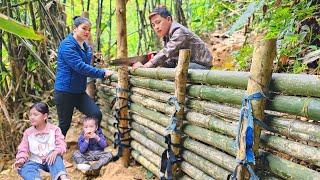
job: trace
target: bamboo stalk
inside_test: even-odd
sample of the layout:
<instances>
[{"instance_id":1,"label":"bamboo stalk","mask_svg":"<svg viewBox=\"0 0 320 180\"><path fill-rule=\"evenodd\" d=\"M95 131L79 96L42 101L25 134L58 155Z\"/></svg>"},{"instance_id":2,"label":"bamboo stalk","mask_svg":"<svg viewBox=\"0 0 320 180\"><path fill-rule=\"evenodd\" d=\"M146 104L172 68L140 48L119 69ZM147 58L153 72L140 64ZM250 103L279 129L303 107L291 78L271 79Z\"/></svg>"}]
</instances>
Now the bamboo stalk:
<instances>
[{"instance_id":1,"label":"bamboo stalk","mask_svg":"<svg viewBox=\"0 0 320 180\"><path fill-rule=\"evenodd\" d=\"M133 140L132 142L131 140L131 147L135 150L137 151L145 157L154 164L158 167L160 167L161 163L161 159L160 156L154 153L148 149L144 146L137 142L138 141ZM157 175L159 178L158 172Z\"/></svg>"},{"instance_id":2,"label":"bamboo stalk","mask_svg":"<svg viewBox=\"0 0 320 180\"><path fill-rule=\"evenodd\" d=\"M272 154L264 153L263 151L264 157L268 159L269 164L269 168L271 172L283 178L300 179L303 175L305 179L317 179L317 177L320 177L320 173L289 161L278 157ZM184 132L191 137L211 145L234 156L236 155L236 150L234 140L232 139L210 131L196 126L190 125L186 125L184 128Z\"/></svg>"},{"instance_id":3,"label":"bamboo stalk","mask_svg":"<svg viewBox=\"0 0 320 180\"><path fill-rule=\"evenodd\" d=\"M156 101L149 98L147 98L137 95L134 94L130 96L131 101L135 103L137 102L143 106L146 107L153 109L155 109L162 112L166 114L173 114L175 110L175 108L174 107L167 104Z\"/></svg>"},{"instance_id":4,"label":"bamboo stalk","mask_svg":"<svg viewBox=\"0 0 320 180\"><path fill-rule=\"evenodd\" d=\"M170 118L167 116L161 113L151 110L150 110L139 105L135 103L131 103L130 108L130 110L148 119L152 119L153 120L157 123L163 126L168 126L170 122Z\"/></svg>"},{"instance_id":5,"label":"bamboo stalk","mask_svg":"<svg viewBox=\"0 0 320 180\"><path fill-rule=\"evenodd\" d=\"M163 147L166 147L165 138L161 135L155 132L150 129L135 122L132 122L132 126L133 130L137 131L138 132L149 139L150 139Z\"/></svg>"},{"instance_id":6,"label":"bamboo stalk","mask_svg":"<svg viewBox=\"0 0 320 180\"><path fill-rule=\"evenodd\" d=\"M161 160L159 156L159 158L154 154L161 155L165 148L148 139L139 133L135 131L131 131L131 132L132 137L137 141L132 141L131 146L136 150L140 152L143 152L143 156L147 157L151 157L150 158L149 160L159 166L160 166L160 162ZM221 168L204 159L197 155L189 151L185 151L183 154L184 159L190 162L182 162L184 163L188 163L193 162L190 164L194 164L194 167L201 168L203 171L205 168L205 172L209 172L211 175L220 179L221 175L221 172L226 177L229 173ZM189 174L190 176L195 177L195 174ZM146 149L146 147L151 148L150 151Z\"/></svg>"},{"instance_id":7,"label":"bamboo stalk","mask_svg":"<svg viewBox=\"0 0 320 180\"><path fill-rule=\"evenodd\" d=\"M296 139L306 141L311 141L315 142L320 143L320 126L315 124L294 119L290 119L282 117L274 116L275 115L266 114L268 120L268 125L277 133ZM240 109L220 104L203 101L195 100L189 100L187 103L187 107L194 109L198 112L213 115L227 121L237 121L240 113Z\"/></svg>"},{"instance_id":8,"label":"bamboo stalk","mask_svg":"<svg viewBox=\"0 0 320 180\"><path fill-rule=\"evenodd\" d=\"M162 135L163 136L165 135L166 131L164 127L146 118L144 118L136 114L133 114L132 116L133 120L134 120L138 123L146 127L148 127L154 131Z\"/></svg>"},{"instance_id":9,"label":"bamboo stalk","mask_svg":"<svg viewBox=\"0 0 320 180\"><path fill-rule=\"evenodd\" d=\"M236 164L235 158L222 152L201 143L193 140L189 138L188 138L183 142L183 146L187 149L218 165L230 171L231 171L235 168ZM147 147L153 152L159 154L164 151L164 147L161 146L155 143L158 143L151 140L150 140L138 132L133 130L130 135L133 138L140 143ZM162 131L166 130L162 127Z\"/></svg>"},{"instance_id":10,"label":"bamboo stalk","mask_svg":"<svg viewBox=\"0 0 320 180\"><path fill-rule=\"evenodd\" d=\"M268 139L263 143L274 149L285 153L312 164L318 165L320 161L320 152L317 148L309 146L296 142L288 140L275 136L268 135L264 133L264 135ZM234 137L236 136L237 128L237 124L233 123L234 124L219 119L214 117L204 115L195 112L189 111L186 115L186 119L189 123L222 133ZM159 122L160 116L165 116L160 113L152 111L142 107L140 107L140 114L142 117L137 117L138 121L144 125L150 128L163 135L164 135L163 131L161 126L151 121ZM286 144L291 144L287 147ZM143 117L147 117L149 119L143 118ZM272 143L276 141L278 143ZM298 152L297 149L301 149ZM147 115L144 113L147 112ZM165 122L163 125L165 126Z\"/></svg>"},{"instance_id":11,"label":"bamboo stalk","mask_svg":"<svg viewBox=\"0 0 320 180\"><path fill-rule=\"evenodd\" d=\"M185 149L182 155L183 159L204 172L213 177L216 179L220 179L223 180L227 179L227 178L230 173L222 168L213 164L207 160Z\"/></svg>"},{"instance_id":12,"label":"bamboo stalk","mask_svg":"<svg viewBox=\"0 0 320 180\"><path fill-rule=\"evenodd\" d=\"M192 138L188 138L183 142L184 148L185 148L195 153L212 162L230 171L230 172L233 171L237 164L236 163L236 159L233 157L227 154L213 148L209 146L199 142L191 139Z\"/></svg>"},{"instance_id":13,"label":"bamboo stalk","mask_svg":"<svg viewBox=\"0 0 320 180\"><path fill-rule=\"evenodd\" d=\"M209 180L213 179L204 173L200 170L196 168L190 164L185 162L184 162L180 165L182 166L181 169L188 174L191 178L198 180ZM133 158L149 170L155 175L158 177L159 177L158 168L156 165L151 162L136 150L133 150L131 153ZM155 155L153 158L151 157L148 158L152 159L154 158L159 159L160 158L158 155L158 158Z\"/></svg>"},{"instance_id":14,"label":"bamboo stalk","mask_svg":"<svg viewBox=\"0 0 320 180\"><path fill-rule=\"evenodd\" d=\"M142 88L136 87L132 87L131 90L135 95L136 93L142 95L154 98L155 99L159 100L163 102L168 102L169 98L173 96L172 95L167 93L159 92L154 91Z\"/></svg>"},{"instance_id":15,"label":"bamboo stalk","mask_svg":"<svg viewBox=\"0 0 320 180\"><path fill-rule=\"evenodd\" d=\"M296 115L308 117L308 118L319 121L320 119L320 100L316 98L308 98L302 97L286 96L279 95L272 97L268 104L267 109L291 114ZM242 100L245 94L245 91L236 89L213 87L198 85L189 85L187 89L188 89L188 95L193 97L200 98L207 100L225 103L232 104L240 105ZM168 92L174 92L174 87L172 82L166 82L157 80L147 79L134 78L130 78L130 83L135 86L144 87L152 89L157 90Z\"/></svg>"},{"instance_id":16,"label":"bamboo stalk","mask_svg":"<svg viewBox=\"0 0 320 180\"><path fill-rule=\"evenodd\" d=\"M293 74L277 73L273 73L272 78L270 85L270 90L273 91L283 93L290 95L298 95L320 97L320 81L316 75ZM247 72L227 71L209 70L189 70L188 75L189 79L191 83L196 83L216 85L227 87L231 87L235 88L246 89L250 74ZM131 75L146 77L154 79L165 79L174 80L174 69L166 68L139 68L134 71L130 71Z\"/></svg>"},{"instance_id":17,"label":"bamboo stalk","mask_svg":"<svg viewBox=\"0 0 320 180\"><path fill-rule=\"evenodd\" d=\"M197 168L186 162L182 162L184 163L181 163L181 170L191 177L192 178L198 180L212 180L215 179L211 177L206 174L202 171Z\"/></svg>"},{"instance_id":18,"label":"bamboo stalk","mask_svg":"<svg viewBox=\"0 0 320 180\"><path fill-rule=\"evenodd\" d=\"M138 151L133 150L131 153L132 157L138 162L153 173L155 175L159 178L158 167L151 162L146 158L141 155Z\"/></svg>"}]
</instances>

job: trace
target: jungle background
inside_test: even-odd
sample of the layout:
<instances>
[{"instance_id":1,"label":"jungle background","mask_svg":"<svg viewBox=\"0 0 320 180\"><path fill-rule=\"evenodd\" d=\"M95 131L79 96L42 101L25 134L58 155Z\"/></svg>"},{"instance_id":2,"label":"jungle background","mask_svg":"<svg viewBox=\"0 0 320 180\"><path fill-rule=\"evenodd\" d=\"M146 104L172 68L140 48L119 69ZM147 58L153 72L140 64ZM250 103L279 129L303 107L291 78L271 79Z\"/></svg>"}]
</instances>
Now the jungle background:
<instances>
[{"instance_id":1,"label":"jungle background","mask_svg":"<svg viewBox=\"0 0 320 180\"><path fill-rule=\"evenodd\" d=\"M175 20L186 26L202 38L209 46L213 56L213 69L245 71L249 70L256 34L266 32L265 38L277 38L277 57L274 63L274 72L299 73L319 74L320 41L319 26L320 17L319 0L262 0L258 1L248 0L148 0L127 0L127 26L128 56L134 56L157 50L162 46L152 30L148 18L149 12L158 4L166 5L171 11ZM72 31L72 16L85 14L92 21L92 37L90 42L95 52L95 65L104 66L107 61L116 57L116 35L117 29L116 25L115 8L116 0L0 0L0 138L0 171L10 169L10 163L5 163L13 159L24 130L28 127L28 109L33 102L43 101L51 105L51 121L57 121L53 99L53 87L58 45L61 40ZM80 118L79 114L75 119Z\"/></svg>"}]
</instances>

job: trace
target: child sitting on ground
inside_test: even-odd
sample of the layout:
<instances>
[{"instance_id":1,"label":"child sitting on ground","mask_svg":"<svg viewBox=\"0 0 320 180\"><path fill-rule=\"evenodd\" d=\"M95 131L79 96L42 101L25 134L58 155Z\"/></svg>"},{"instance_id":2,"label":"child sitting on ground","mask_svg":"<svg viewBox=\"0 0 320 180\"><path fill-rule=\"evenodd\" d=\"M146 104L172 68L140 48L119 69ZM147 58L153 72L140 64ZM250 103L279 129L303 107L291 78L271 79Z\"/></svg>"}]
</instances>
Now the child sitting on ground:
<instances>
[{"instance_id":1,"label":"child sitting on ground","mask_svg":"<svg viewBox=\"0 0 320 180\"><path fill-rule=\"evenodd\" d=\"M16 160L14 164L14 168L19 171L18 172L21 177L26 180L30 180L41 179L39 170L41 169L45 171L50 173L53 180L61 179L62 180L69 180L62 158L62 154L66 152L66 144L64 140L64 137L59 127L56 126L47 122L49 110L47 104L40 102L33 104L30 110L29 117L32 126L26 130L23 135L22 141L18 147L18 151L16 156Z\"/></svg>"},{"instance_id":2,"label":"child sitting on ground","mask_svg":"<svg viewBox=\"0 0 320 180\"><path fill-rule=\"evenodd\" d=\"M102 166L106 165L110 161L112 157L112 153L108 152L104 152L105 147L107 146L105 137L102 131L98 126L98 119L91 117L85 117L83 120L83 130L80 135L78 139L78 145L79 149L73 155L73 160L76 164L76 168L85 173L86 174L94 174L98 172ZM90 165L89 161L97 161Z\"/></svg>"}]
</instances>

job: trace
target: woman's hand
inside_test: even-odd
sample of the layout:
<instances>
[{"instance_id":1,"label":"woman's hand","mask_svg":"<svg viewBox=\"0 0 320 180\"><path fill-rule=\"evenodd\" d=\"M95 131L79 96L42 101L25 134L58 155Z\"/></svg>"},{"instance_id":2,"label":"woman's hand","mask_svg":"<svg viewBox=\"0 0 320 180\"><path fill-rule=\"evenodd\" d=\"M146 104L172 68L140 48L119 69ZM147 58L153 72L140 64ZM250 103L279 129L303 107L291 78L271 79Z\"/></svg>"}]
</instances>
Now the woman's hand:
<instances>
[{"instance_id":1,"label":"woman's hand","mask_svg":"<svg viewBox=\"0 0 320 180\"><path fill-rule=\"evenodd\" d=\"M113 71L107 70L105 72L105 76L103 77L107 78L111 76L112 74L113 76Z\"/></svg>"},{"instance_id":2,"label":"woman's hand","mask_svg":"<svg viewBox=\"0 0 320 180\"><path fill-rule=\"evenodd\" d=\"M47 162L49 166L52 165L55 161L58 154L58 152L54 150L54 151L51 152L46 158L46 162Z\"/></svg>"}]
</instances>

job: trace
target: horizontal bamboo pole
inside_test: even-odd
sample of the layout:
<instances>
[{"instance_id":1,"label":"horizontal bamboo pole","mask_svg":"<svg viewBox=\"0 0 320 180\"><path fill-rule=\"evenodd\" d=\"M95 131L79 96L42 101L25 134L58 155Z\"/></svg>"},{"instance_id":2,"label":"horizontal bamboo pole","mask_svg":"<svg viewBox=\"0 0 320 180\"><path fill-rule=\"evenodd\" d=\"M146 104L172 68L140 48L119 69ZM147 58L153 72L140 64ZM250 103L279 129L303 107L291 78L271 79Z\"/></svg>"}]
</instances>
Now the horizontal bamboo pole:
<instances>
[{"instance_id":1,"label":"horizontal bamboo pole","mask_svg":"<svg viewBox=\"0 0 320 180\"><path fill-rule=\"evenodd\" d=\"M168 126L170 122L170 117L158 112L151 110L148 109L144 107L139 105L136 103L131 103L130 108L130 110L146 118L154 120L155 122L164 126Z\"/></svg>"},{"instance_id":2,"label":"horizontal bamboo pole","mask_svg":"<svg viewBox=\"0 0 320 180\"><path fill-rule=\"evenodd\" d=\"M132 141L131 146L136 150L131 151L136 153L132 154L132 156L140 163L148 169L152 169L152 172L155 173L156 176L159 177L159 173L158 171L154 171L156 167L158 169L160 166L161 159L160 156L152 152L142 145L140 144L136 141ZM187 166L189 169L186 171L189 173L188 175L195 179L213 179L197 168L186 162L182 162L181 165L182 166ZM144 159L148 161L140 161L144 158ZM184 171L186 169L182 168L180 168ZM198 175L201 174L201 176ZM184 165L185 164L186 164L188 165Z\"/></svg>"},{"instance_id":3,"label":"horizontal bamboo pole","mask_svg":"<svg viewBox=\"0 0 320 180\"><path fill-rule=\"evenodd\" d=\"M274 173L283 178L300 179L304 176L304 179L317 179L317 177L320 177L320 173L289 161L278 157L272 154L268 154L264 157L266 157L269 163L269 167L272 173ZM196 126L190 125L186 125L184 128L184 132L189 136L211 145L228 153L234 156L236 155L235 143L233 139L221 135L205 129Z\"/></svg>"},{"instance_id":4,"label":"horizontal bamboo pole","mask_svg":"<svg viewBox=\"0 0 320 180\"><path fill-rule=\"evenodd\" d=\"M159 174L158 171L159 173L158 167L151 162L146 158L139 153L138 151L132 150L131 153L132 157L143 166L150 171L159 178Z\"/></svg>"},{"instance_id":5,"label":"horizontal bamboo pole","mask_svg":"<svg viewBox=\"0 0 320 180\"><path fill-rule=\"evenodd\" d=\"M189 150L197 154L226 169L230 171L233 171L236 165L236 161L234 157L228 155L220 151L208 146L201 143L188 138L183 143L184 147ZM132 137L137 140L144 145L149 148L155 153L159 152L163 152L164 149L161 149L161 145L159 151L159 145L156 144L151 141L151 142L136 131L132 131L131 134ZM161 127L145 126L151 129L155 128L159 134L160 135L165 135L165 128L160 126ZM147 119L143 118L145 123L140 125L151 124L152 122L153 121ZM159 139L161 138L156 138Z\"/></svg>"},{"instance_id":6,"label":"horizontal bamboo pole","mask_svg":"<svg viewBox=\"0 0 320 180\"><path fill-rule=\"evenodd\" d=\"M142 106L147 107L153 109L159 110L164 113L169 114L173 114L175 111L175 107L168 104L159 102L149 98L145 98L145 97L133 94L133 95L130 96L131 101L134 102L139 102Z\"/></svg>"},{"instance_id":7,"label":"horizontal bamboo pole","mask_svg":"<svg viewBox=\"0 0 320 180\"><path fill-rule=\"evenodd\" d=\"M273 73L270 88L271 91L279 92L292 95L299 95L320 97L320 81L317 75L292 74L278 73ZM222 86L238 88L242 89L246 89L248 80L250 75L249 72L226 71L208 70L189 70L188 75L189 81L193 83L203 83ZM174 69L166 68L147 68L149 69L144 68L142 69L140 68L130 73L133 75L151 78L156 79L168 79L173 80L174 76Z\"/></svg>"},{"instance_id":8,"label":"horizontal bamboo pole","mask_svg":"<svg viewBox=\"0 0 320 180\"><path fill-rule=\"evenodd\" d=\"M189 163L187 162L183 162L180 167L183 172L187 174L192 178L196 180L213 180L215 179L209 176L205 173L197 168L193 166Z\"/></svg>"},{"instance_id":9,"label":"horizontal bamboo pole","mask_svg":"<svg viewBox=\"0 0 320 180\"><path fill-rule=\"evenodd\" d=\"M199 142L191 139L192 138L187 138L183 143L184 148L185 148L195 153L224 168L231 172L234 170L237 164L235 158L227 154L213 148L209 146Z\"/></svg>"},{"instance_id":10,"label":"horizontal bamboo pole","mask_svg":"<svg viewBox=\"0 0 320 180\"><path fill-rule=\"evenodd\" d=\"M173 96L173 94L166 93L162 92L158 92L150 90L143 88L136 87L132 87L131 90L134 94L138 94L154 98L155 99L159 100L163 102L168 102L169 98Z\"/></svg>"},{"instance_id":11,"label":"horizontal bamboo pole","mask_svg":"<svg viewBox=\"0 0 320 180\"><path fill-rule=\"evenodd\" d=\"M132 116L133 120L140 124L141 125L142 125L149 128L158 133L162 135L163 136L164 136L166 132L164 131L166 131L164 127L156 123L155 122L143 117L136 114L132 114Z\"/></svg>"},{"instance_id":12,"label":"horizontal bamboo pole","mask_svg":"<svg viewBox=\"0 0 320 180\"><path fill-rule=\"evenodd\" d=\"M133 129L134 130L138 132L144 136L150 139L163 147L165 147L168 145L165 143L165 139L164 136L161 135L150 129L135 122L131 122L133 123L131 124Z\"/></svg>"},{"instance_id":13,"label":"horizontal bamboo pole","mask_svg":"<svg viewBox=\"0 0 320 180\"><path fill-rule=\"evenodd\" d=\"M320 126L313 123L300 121L301 120L290 119L279 117L273 115L267 114L267 120L269 125L275 132L292 138L309 142L309 140L320 144ZM204 101L189 99L187 102L187 107L195 110L204 114L210 114L214 116L213 119L221 119L228 122L237 121L240 113L240 109L221 104ZM134 96L139 96L138 93L140 92L146 94L145 96L140 96L140 98L136 98L134 102L138 104L142 104L146 107L150 108L149 104L153 104L152 107L158 111L165 113L168 113L167 108L163 108L166 104L159 102L159 98L164 97L170 97L170 95L166 93L162 93L158 94L158 92L140 88L137 88ZM230 126L227 122L220 122L223 123ZM233 128L228 131L234 132ZM211 124L206 127L211 128ZM234 137L234 133L230 134ZM221 132L217 129L214 130ZM147 97L149 97L155 98L153 99ZM147 101L148 103L143 102ZM160 104L159 106L156 104Z\"/></svg>"},{"instance_id":14,"label":"horizontal bamboo pole","mask_svg":"<svg viewBox=\"0 0 320 180\"><path fill-rule=\"evenodd\" d=\"M231 173L218 166L213 164L209 161L187 150L184 150L182 154L183 159L191 164L196 167L200 169L209 175L215 178L215 179L219 179L223 180L227 179L227 177Z\"/></svg>"},{"instance_id":15,"label":"horizontal bamboo pole","mask_svg":"<svg viewBox=\"0 0 320 180\"><path fill-rule=\"evenodd\" d=\"M268 103L267 109L275 111L283 112L295 115L304 116L314 120L320 121L320 100L313 98L298 97L277 95L272 98ZM207 100L226 103L240 105L243 97L246 95L244 90L215 87L211 87L202 85L189 85L187 89L188 89L188 95L194 97L201 98ZM166 92L174 92L174 83L150 79L130 78L130 83L135 86L149 88Z\"/></svg>"},{"instance_id":16,"label":"horizontal bamboo pole","mask_svg":"<svg viewBox=\"0 0 320 180\"><path fill-rule=\"evenodd\" d=\"M225 179L229 173L229 172L217 166L195 154L189 151L185 150L182 155L185 161L192 164L193 166L198 168L212 176L218 179ZM134 139L136 143L132 143L133 146L132 147L140 152L141 152L135 144L139 141L139 144L143 145L143 147L148 147L152 152L158 154L156 155L161 155L165 148L159 145L145 137L141 134L136 131L131 131L130 136ZM147 157L148 155L153 153L144 150L145 153L143 155ZM158 163L157 159L154 158L156 157L152 157L152 162L156 162L156 165ZM140 146L139 147L140 149L144 149ZM191 176L195 176L194 174L192 175L191 173Z\"/></svg>"},{"instance_id":17,"label":"horizontal bamboo pole","mask_svg":"<svg viewBox=\"0 0 320 180\"><path fill-rule=\"evenodd\" d=\"M302 144L300 143L284 139L280 137L268 135L264 133L264 144L274 149L285 153L312 164L320 166L320 149ZM219 132L228 135L232 137L236 137L237 129L237 124L224 121L217 118L190 111L186 115L186 119L189 123ZM141 106L139 108L139 114L158 123L164 122L167 117L160 113L153 111L147 109ZM135 104L135 109L139 106ZM162 125L166 126L168 124L164 123ZM149 127L148 124L145 125Z\"/></svg>"}]
</instances>

